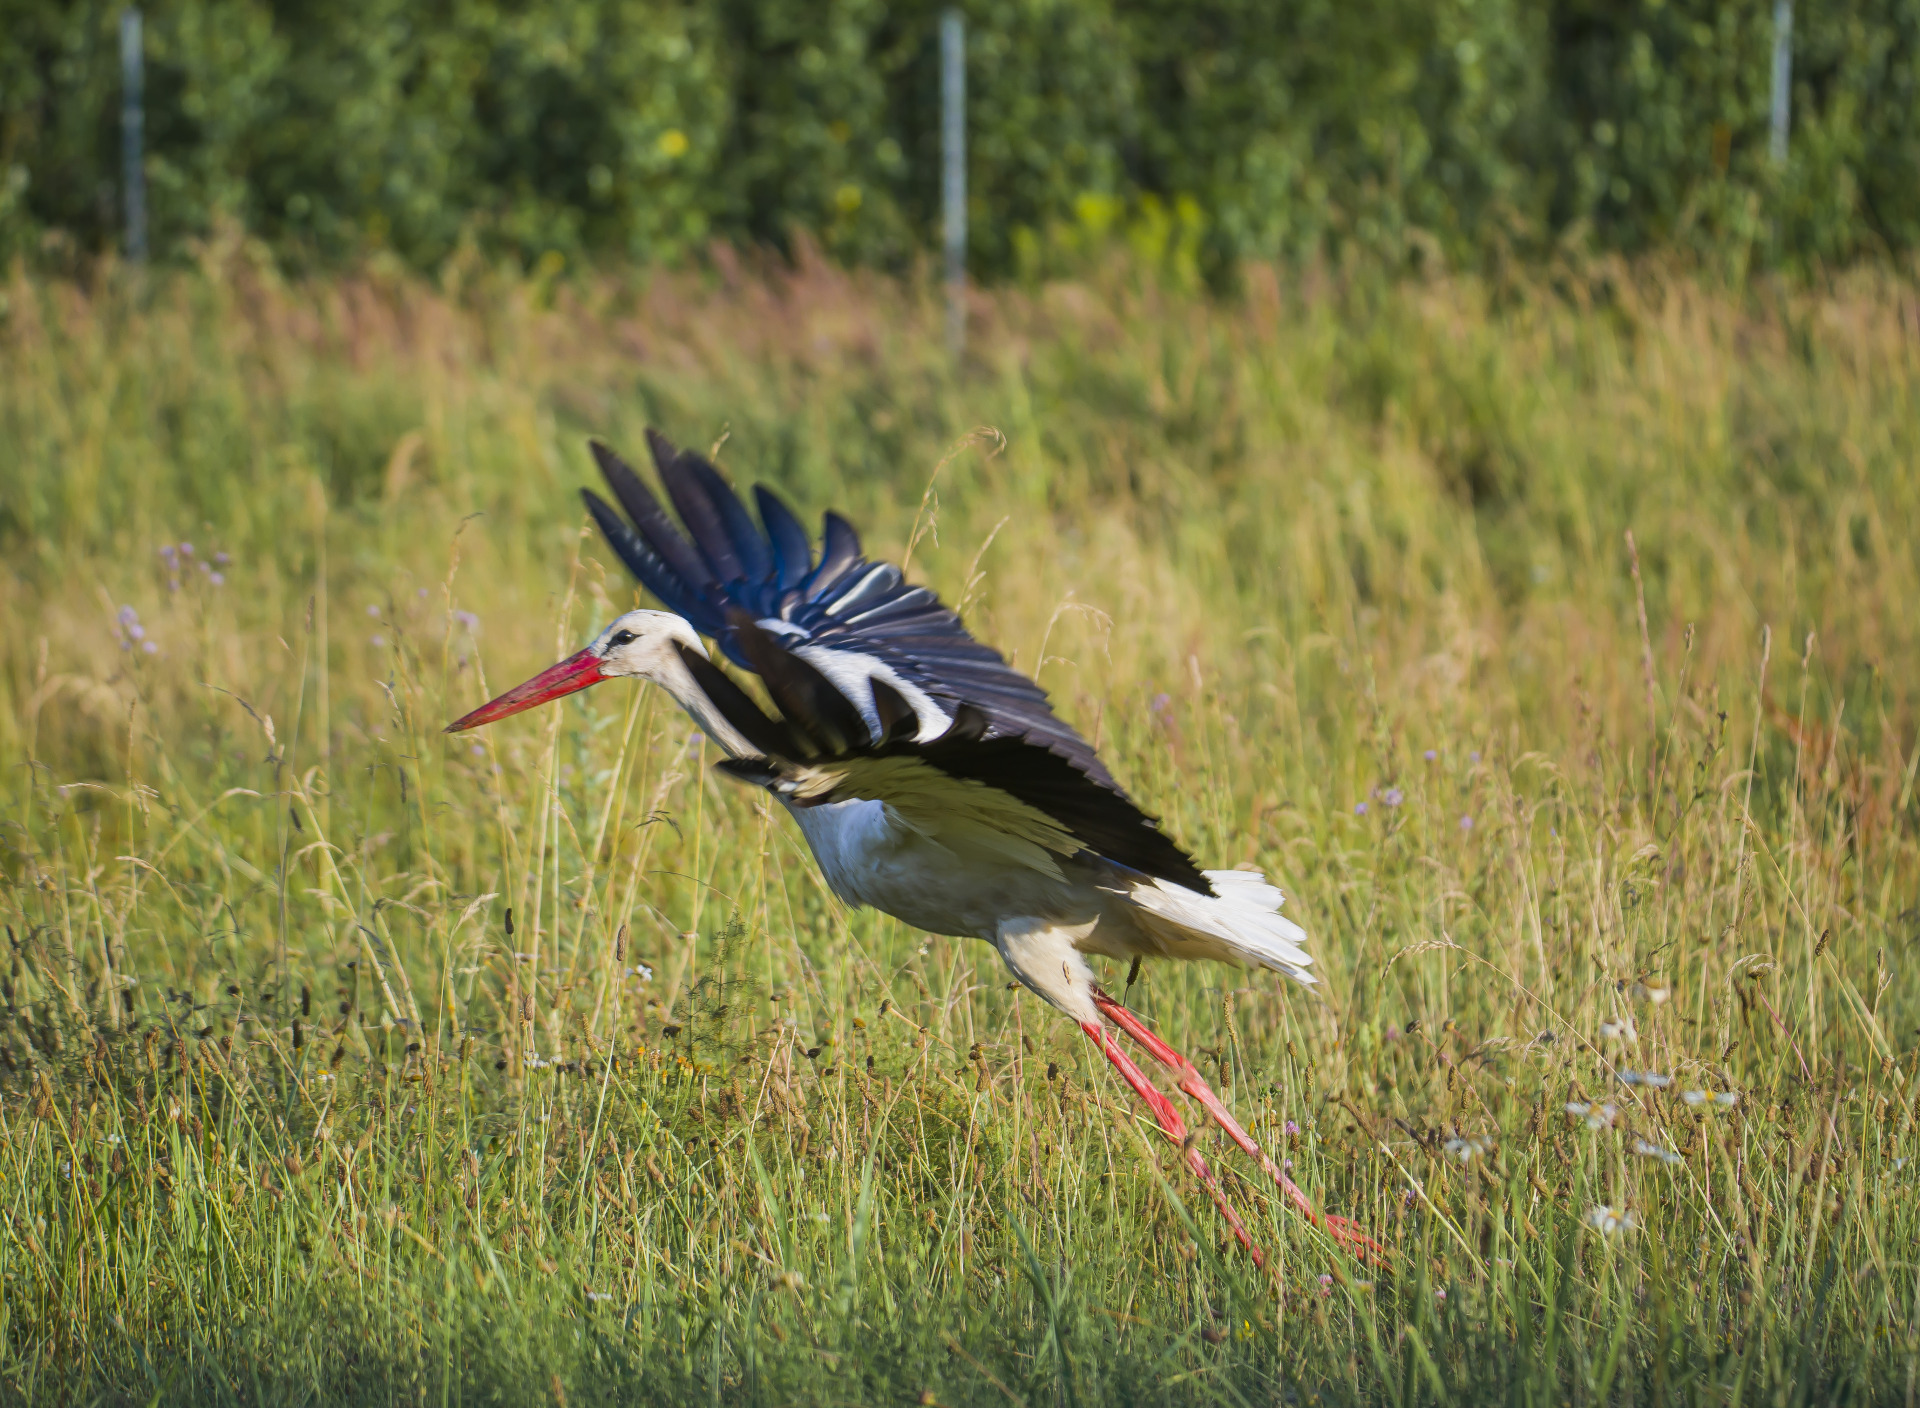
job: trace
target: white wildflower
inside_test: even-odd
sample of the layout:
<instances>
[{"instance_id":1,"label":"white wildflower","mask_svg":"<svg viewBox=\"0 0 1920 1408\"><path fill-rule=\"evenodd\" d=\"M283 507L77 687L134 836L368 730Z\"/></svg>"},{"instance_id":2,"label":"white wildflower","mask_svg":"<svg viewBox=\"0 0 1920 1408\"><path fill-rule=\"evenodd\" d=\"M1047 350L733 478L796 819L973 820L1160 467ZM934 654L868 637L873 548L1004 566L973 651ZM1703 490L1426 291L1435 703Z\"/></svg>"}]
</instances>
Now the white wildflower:
<instances>
[{"instance_id":1,"label":"white wildflower","mask_svg":"<svg viewBox=\"0 0 1920 1408\"><path fill-rule=\"evenodd\" d=\"M1646 1140L1636 1140L1633 1151L1643 1156L1655 1158L1666 1164L1673 1165L1682 1163L1683 1159L1678 1153L1665 1149Z\"/></svg>"},{"instance_id":2,"label":"white wildflower","mask_svg":"<svg viewBox=\"0 0 1920 1408\"><path fill-rule=\"evenodd\" d=\"M1470 1162L1475 1156L1489 1152L1492 1147L1492 1141L1481 1138L1455 1138L1447 1141L1443 1147L1446 1153L1456 1158L1464 1164Z\"/></svg>"},{"instance_id":3,"label":"white wildflower","mask_svg":"<svg viewBox=\"0 0 1920 1408\"><path fill-rule=\"evenodd\" d=\"M1584 1218L1587 1224L1605 1235L1612 1235L1619 1232L1636 1228L1639 1222L1630 1211L1616 1209L1606 1205L1598 1205L1588 1211Z\"/></svg>"},{"instance_id":4,"label":"white wildflower","mask_svg":"<svg viewBox=\"0 0 1920 1408\"><path fill-rule=\"evenodd\" d=\"M1714 1096L1714 1103L1721 1108L1731 1108L1737 1104L1739 1096L1734 1092L1729 1091L1719 1093Z\"/></svg>"},{"instance_id":5,"label":"white wildflower","mask_svg":"<svg viewBox=\"0 0 1920 1408\"><path fill-rule=\"evenodd\" d=\"M1709 1097L1706 1091L1695 1089L1683 1091L1681 1097L1686 1105L1696 1107L1705 1103Z\"/></svg>"},{"instance_id":6,"label":"white wildflower","mask_svg":"<svg viewBox=\"0 0 1920 1408\"><path fill-rule=\"evenodd\" d=\"M1606 1020L1601 1023L1599 1029L1600 1036L1605 1039L1632 1042L1637 1039L1637 1030L1630 1018L1622 1016Z\"/></svg>"}]
</instances>

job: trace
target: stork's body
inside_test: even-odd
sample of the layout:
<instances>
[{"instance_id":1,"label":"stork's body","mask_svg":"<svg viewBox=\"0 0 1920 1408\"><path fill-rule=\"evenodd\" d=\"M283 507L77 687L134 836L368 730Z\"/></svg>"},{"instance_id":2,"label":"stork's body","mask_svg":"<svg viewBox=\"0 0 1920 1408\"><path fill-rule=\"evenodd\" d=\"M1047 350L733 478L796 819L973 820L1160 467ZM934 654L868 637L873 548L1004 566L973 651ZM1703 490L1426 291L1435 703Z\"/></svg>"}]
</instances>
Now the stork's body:
<instances>
[{"instance_id":1,"label":"stork's body","mask_svg":"<svg viewBox=\"0 0 1920 1408\"><path fill-rule=\"evenodd\" d=\"M1177 1111L1118 1047L1113 1027L1138 1040L1311 1217L1364 1253L1378 1250L1349 1223L1314 1215L1311 1203L1245 1132L1190 1065L1099 987L1088 957L1205 959L1269 969L1311 985L1303 930L1279 914L1283 896L1255 871L1202 871L1123 792L1083 738L1052 714L1043 691L970 636L928 590L906 586L897 568L865 562L846 522L829 513L818 563L794 516L767 490L757 490L765 536L709 464L650 435L661 477L693 540L687 542L631 469L599 445L594 450L632 525L590 493L586 499L612 546L669 610L623 614L585 649L450 726L450 732L490 722L608 678L635 678L663 687L725 754L721 768L770 792L793 817L834 893L851 906L870 905L927 932L988 941L1025 987L1077 1022L1152 1109L1245 1246L1262 1256L1187 1134ZM764 681L779 713L769 716L709 657L701 633Z\"/></svg>"}]
</instances>

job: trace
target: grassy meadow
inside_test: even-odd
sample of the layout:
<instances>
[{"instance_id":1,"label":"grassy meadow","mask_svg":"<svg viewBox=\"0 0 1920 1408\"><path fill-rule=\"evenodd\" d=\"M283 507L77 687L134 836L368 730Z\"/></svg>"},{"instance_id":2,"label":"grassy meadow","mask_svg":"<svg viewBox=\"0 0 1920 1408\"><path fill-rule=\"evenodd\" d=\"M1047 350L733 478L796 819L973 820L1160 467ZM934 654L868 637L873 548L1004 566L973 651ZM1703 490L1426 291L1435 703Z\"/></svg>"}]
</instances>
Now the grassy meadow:
<instances>
[{"instance_id":1,"label":"grassy meadow","mask_svg":"<svg viewBox=\"0 0 1920 1408\"><path fill-rule=\"evenodd\" d=\"M1920 985L1920 288L1892 271L1735 292L1661 267L1593 266L1509 281L1388 282L1359 269L1249 270L1239 295L1211 300L1120 264L1077 281L975 293L965 359L946 357L938 289L807 263L625 278L453 268L435 283L384 270L300 283L227 246L192 273L0 284L0 921L0 1400L57 1404L822 1404L1912 1402L1920 1383ZM442 724L561 656L637 597L580 510L591 434L639 455L648 423L817 513L837 506L1030 672L1204 864L1263 866L1310 934L1325 982L1312 992L1221 968L1146 967L1130 994L1327 1209L1360 1219L1391 1256L1362 1266L1295 1214L1210 1127L1198 1137L1272 1260L1257 1274L1148 1116L1074 1028L1010 987L992 952L838 905L783 815L710 771L711 751L661 696L616 684L458 739Z\"/></svg>"}]
</instances>

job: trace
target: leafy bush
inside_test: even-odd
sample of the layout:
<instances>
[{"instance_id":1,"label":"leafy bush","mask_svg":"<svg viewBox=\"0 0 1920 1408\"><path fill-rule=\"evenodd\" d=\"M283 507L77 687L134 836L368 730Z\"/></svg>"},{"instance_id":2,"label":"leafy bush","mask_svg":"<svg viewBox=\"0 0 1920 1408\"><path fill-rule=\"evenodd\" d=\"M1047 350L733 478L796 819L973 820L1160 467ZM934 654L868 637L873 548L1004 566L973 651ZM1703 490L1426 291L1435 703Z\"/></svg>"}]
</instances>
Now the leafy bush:
<instances>
[{"instance_id":1,"label":"leafy bush","mask_svg":"<svg viewBox=\"0 0 1920 1408\"><path fill-rule=\"evenodd\" d=\"M1920 234L1920 0L1860 0L1803 9L1795 27L1794 137L1784 168L1768 160L1771 7L1692 0L1559 0L1546 8L1501 0L1301 0L975 0L969 6L970 163L975 266L989 275L1060 257L1122 225L1217 272L1238 260L1358 244L1396 256L1436 247L1457 260L1575 238L1619 250L1673 242L1765 262L1831 260L1913 245ZM533 8L484 0L343 0L323 8L259 0L158 0L147 13L149 174L156 247L173 252L227 218L296 257L335 258L381 248L432 266L468 240L523 256L608 254L669 261L716 238L783 243L804 229L840 258L900 266L931 245L939 216L937 1L559 0ZM119 225L118 8L95 0L0 0L0 254L113 245Z\"/></svg>"}]
</instances>

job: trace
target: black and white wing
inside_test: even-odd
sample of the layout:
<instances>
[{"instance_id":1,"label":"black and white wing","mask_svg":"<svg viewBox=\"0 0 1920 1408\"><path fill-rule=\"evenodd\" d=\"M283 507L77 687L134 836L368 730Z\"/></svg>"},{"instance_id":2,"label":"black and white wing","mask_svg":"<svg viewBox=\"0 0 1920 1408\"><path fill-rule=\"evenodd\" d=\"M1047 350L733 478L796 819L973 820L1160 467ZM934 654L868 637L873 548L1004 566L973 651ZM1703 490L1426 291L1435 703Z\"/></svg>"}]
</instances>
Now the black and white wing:
<instances>
[{"instance_id":1,"label":"black and white wing","mask_svg":"<svg viewBox=\"0 0 1920 1408\"><path fill-rule=\"evenodd\" d=\"M896 566L866 560L854 528L836 512L826 512L818 558L801 522L780 498L762 485L754 490L759 523L710 462L648 430L649 448L679 525L633 469L607 446L593 441L592 450L621 513L589 489L582 496L607 540L645 588L745 668L756 669L741 644L740 621L754 623L784 650L802 658L850 702L874 739L883 732L873 704L876 681L896 692L915 711L921 737L933 737L951 724L963 703L983 718L986 737L1023 739L1052 751L1102 788L1121 792L1087 741L1053 713L1044 690L967 633L959 617L927 588L908 585Z\"/></svg>"},{"instance_id":2,"label":"black and white wing","mask_svg":"<svg viewBox=\"0 0 1920 1408\"><path fill-rule=\"evenodd\" d=\"M1049 856L1070 859L1089 854L1151 880L1166 881L1202 897L1216 895L1209 878L1156 821L1118 791L1101 783L1059 752L1023 737L989 736L987 717L970 703L957 704L951 723L938 737L922 740L918 716L903 695L881 678L867 682L867 704L882 722L877 735L869 738L866 713L803 657L780 650L775 636L750 620L735 617L735 638L750 667L761 674L780 713L770 717L715 664L697 652L682 648L682 658L702 690L760 755L725 760L717 766L800 807L850 800L882 800L918 831L933 837L966 836L1044 871L1055 867Z\"/></svg>"}]
</instances>

